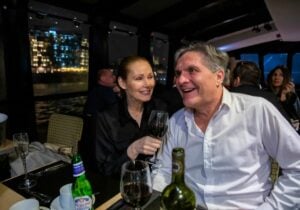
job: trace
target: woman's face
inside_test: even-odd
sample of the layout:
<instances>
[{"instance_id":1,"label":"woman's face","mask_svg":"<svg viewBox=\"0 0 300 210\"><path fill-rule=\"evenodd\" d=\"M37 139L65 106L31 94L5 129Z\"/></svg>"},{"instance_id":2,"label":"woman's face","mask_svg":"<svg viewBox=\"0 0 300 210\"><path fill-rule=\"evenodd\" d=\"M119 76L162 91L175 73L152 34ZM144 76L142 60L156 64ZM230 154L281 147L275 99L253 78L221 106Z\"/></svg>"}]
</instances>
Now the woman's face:
<instances>
[{"instance_id":1,"label":"woman's face","mask_svg":"<svg viewBox=\"0 0 300 210\"><path fill-rule=\"evenodd\" d=\"M281 69L277 69L277 71L276 69L272 76L272 83L273 87L278 87L282 86L283 82L284 79L282 70Z\"/></svg>"},{"instance_id":2,"label":"woman's face","mask_svg":"<svg viewBox=\"0 0 300 210\"><path fill-rule=\"evenodd\" d=\"M125 81L121 78L119 78L119 83L122 89L124 89L128 100L143 102L149 101L151 98L155 84L155 80L153 72L151 67L148 62L147 62L143 60L138 60L128 65L127 69L128 69L127 79Z\"/></svg>"}]
</instances>

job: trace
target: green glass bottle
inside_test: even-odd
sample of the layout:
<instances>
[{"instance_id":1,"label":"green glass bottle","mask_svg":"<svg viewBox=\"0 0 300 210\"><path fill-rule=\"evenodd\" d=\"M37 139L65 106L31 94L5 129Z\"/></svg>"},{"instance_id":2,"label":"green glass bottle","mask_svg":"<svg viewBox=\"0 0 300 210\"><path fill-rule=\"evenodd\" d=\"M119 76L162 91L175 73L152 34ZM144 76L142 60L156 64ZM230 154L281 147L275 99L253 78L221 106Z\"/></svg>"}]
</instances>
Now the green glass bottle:
<instances>
[{"instance_id":1,"label":"green glass bottle","mask_svg":"<svg viewBox=\"0 0 300 210\"><path fill-rule=\"evenodd\" d=\"M72 159L73 167L73 176L75 180L72 186L72 193L75 205L75 210L93 210L93 194L91 185L85 175L85 171L83 163L79 154L75 154Z\"/></svg>"},{"instance_id":2,"label":"green glass bottle","mask_svg":"<svg viewBox=\"0 0 300 210\"><path fill-rule=\"evenodd\" d=\"M192 190L186 186L184 178L184 156L185 156L183 148L174 148L172 152L172 181L170 185L166 186L161 195L161 203L160 205L162 210L192 210L196 209L196 201L195 196Z\"/></svg>"}]
</instances>

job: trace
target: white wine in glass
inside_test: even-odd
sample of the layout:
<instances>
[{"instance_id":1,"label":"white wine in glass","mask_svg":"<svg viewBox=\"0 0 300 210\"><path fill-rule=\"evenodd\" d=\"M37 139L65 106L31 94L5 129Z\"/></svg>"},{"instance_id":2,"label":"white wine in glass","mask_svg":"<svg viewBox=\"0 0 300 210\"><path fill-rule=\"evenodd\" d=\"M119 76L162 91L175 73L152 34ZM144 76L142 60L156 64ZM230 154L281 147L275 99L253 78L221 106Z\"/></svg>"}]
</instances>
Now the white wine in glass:
<instances>
[{"instance_id":1,"label":"white wine in glass","mask_svg":"<svg viewBox=\"0 0 300 210\"><path fill-rule=\"evenodd\" d=\"M24 180L20 183L18 187L21 189L29 189L35 186L36 184L36 180L29 179L27 171L26 158L27 154L28 156L29 148L29 138L27 133L25 132L20 132L22 133L17 133L13 134L13 141L15 146L15 150L18 156L21 158L24 169Z\"/></svg>"}]
</instances>

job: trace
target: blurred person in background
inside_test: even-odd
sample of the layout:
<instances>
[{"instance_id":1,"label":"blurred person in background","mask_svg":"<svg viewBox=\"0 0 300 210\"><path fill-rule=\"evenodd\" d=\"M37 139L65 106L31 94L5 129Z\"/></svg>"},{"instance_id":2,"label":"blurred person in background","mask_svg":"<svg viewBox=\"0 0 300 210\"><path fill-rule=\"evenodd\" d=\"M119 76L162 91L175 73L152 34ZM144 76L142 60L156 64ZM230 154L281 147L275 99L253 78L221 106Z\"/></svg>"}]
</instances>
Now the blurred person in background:
<instances>
[{"instance_id":1,"label":"blurred person in background","mask_svg":"<svg viewBox=\"0 0 300 210\"><path fill-rule=\"evenodd\" d=\"M93 90L89 92L86 103L84 107L84 115L87 116L94 118L96 117L96 113L103 110L114 103L118 100L118 97L119 89L116 83L116 77L113 73L113 69L107 68L102 68L104 69L99 69L97 73L97 85Z\"/></svg>"},{"instance_id":2,"label":"blurred person in background","mask_svg":"<svg viewBox=\"0 0 300 210\"><path fill-rule=\"evenodd\" d=\"M97 113L104 110L119 100L119 96L118 95L120 90L116 83L116 77L113 72L113 69L109 68L102 68L97 71L97 82L96 87L89 92L84 108L83 113L84 127L83 125L82 137L78 144L78 151L81 155L82 158L85 163L86 167L93 170L96 170L96 167L94 165L94 155L92 151L94 150L93 144L93 140L95 137L95 129L96 119Z\"/></svg>"},{"instance_id":3,"label":"blurred person in background","mask_svg":"<svg viewBox=\"0 0 300 210\"><path fill-rule=\"evenodd\" d=\"M296 93L295 88L295 84L292 82L291 77L291 73L289 69L287 67L280 65L281 66L277 66L269 72L267 79L268 89L274 93L275 93L289 117L292 123L296 126L295 128L299 131L300 109L300 102L299 98Z\"/></svg>"},{"instance_id":4,"label":"blurred person in background","mask_svg":"<svg viewBox=\"0 0 300 210\"><path fill-rule=\"evenodd\" d=\"M229 90L230 90L232 86L231 85L231 75L233 70L236 66L238 62L235 57L230 57L229 60L227 68L225 71L224 81L223 82L223 86L227 88Z\"/></svg>"},{"instance_id":5,"label":"blurred person in background","mask_svg":"<svg viewBox=\"0 0 300 210\"><path fill-rule=\"evenodd\" d=\"M249 95L263 97L274 105L289 122L289 117L288 115L281 104L276 96L272 93L268 91L263 90L261 87L260 81L261 77L261 72L260 68L256 65L256 63L248 61L239 61L236 65L231 74L231 87L230 91L233 92L248 94Z\"/></svg>"}]
</instances>

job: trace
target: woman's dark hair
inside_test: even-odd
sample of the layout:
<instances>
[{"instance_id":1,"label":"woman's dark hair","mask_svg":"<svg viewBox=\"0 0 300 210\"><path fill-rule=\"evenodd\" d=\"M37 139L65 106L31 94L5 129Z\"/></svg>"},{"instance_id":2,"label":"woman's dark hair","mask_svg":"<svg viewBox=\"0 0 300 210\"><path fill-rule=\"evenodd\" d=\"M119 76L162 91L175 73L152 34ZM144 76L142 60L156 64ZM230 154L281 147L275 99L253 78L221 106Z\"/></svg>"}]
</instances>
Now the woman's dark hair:
<instances>
[{"instance_id":1,"label":"woman's dark hair","mask_svg":"<svg viewBox=\"0 0 300 210\"><path fill-rule=\"evenodd\" d=\"M270 71L267 77L267 83L270 89L274 92L275 92L275 90L272 83L272 77L276 70L280 69L282 71L283 77L283 81L279 92L281 92L283 87L285 87L287 83L288 84L291 80L291 75L290 71L287 67L282 65L279 65L277 66Z\"/></svg>"},{"instance_id":2,"label":"woman's dark hair","mask_svg":"<svg viewBox=\"0 0 300 210\"><path fill-rule=\"evenodd\" d=\"M133 63L137 61L140 61L141 60L146 62L151 66L149 62L146 58L139 56L127 56L129 57L125 57L121 60L120 65L118 71L118 77L120 77L124 80L126 80L129 72L128 66Z\"/></svg>"}]
</instances>

